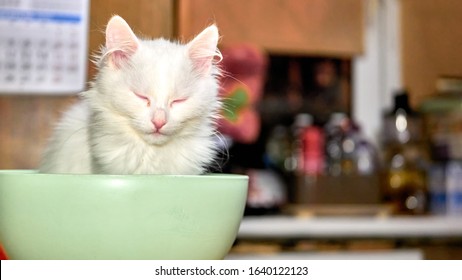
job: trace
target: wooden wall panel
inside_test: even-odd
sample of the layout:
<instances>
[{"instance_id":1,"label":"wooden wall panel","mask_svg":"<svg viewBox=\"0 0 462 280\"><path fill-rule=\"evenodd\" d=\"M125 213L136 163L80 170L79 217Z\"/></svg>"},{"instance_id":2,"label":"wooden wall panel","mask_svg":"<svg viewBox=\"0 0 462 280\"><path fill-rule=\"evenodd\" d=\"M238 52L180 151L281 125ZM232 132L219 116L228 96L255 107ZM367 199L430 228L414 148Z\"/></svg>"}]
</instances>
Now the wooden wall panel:
<instances>
[{"instance_id":1,"label":"wooden wall panel","mask_svg":"<svg viewBox=\"0 0 462 280\"><path fill-rule=\"evenodd\" d=\"M64 110L78 99L74 96L26 96L0 95L0 169L11 169L36 168L41 154L54 124ZM117 0L92 0L91 5L89 31L89 53L94 53L98 51L99 47L104 41L104 33L105 25L112 14L117 14L125 18L135 31L149 37L172 37L174 29L174 0L139 0L135 1ZM93 65L89 63L89 77L93 76L95 72Z\"/></svg>"},{"instance_id":2,"label":"wooden wall panel","mask_svg":"<svg viewBox=\"0 0 462 280\"><path fill-rule=\"evenodd\" d=\"M403 83L410 91L412 104L417 105L426 97L435 92L435 84L438 77L443 75L456 76L462 77L462 1L456 0L447 0L443 1L437 0L401 0L402 8L401 18L402 26L402 67Z\"/></svg>"},{"instance_id":3,"label":"wooden wall panel","mask_svg":"<svg viewBox=\"0 0 462 280\"><path fill-rule=\"evenodd\" d=\"M76 97L65 97L43 96L39 97L25 96L0 96L0 169L31 169L36 168L42 151L50 132L53 124L59 116L61 111L74 101Z\"/></svg>"},{"instance_id":4,"label":"wooden wall panel","mask_svg":"<svg viewBox=\"0 0 462 280\"><path fill-rule=\"evenodd\" d=\"M363 52L363 31L362 0L226 0L179 0L179 21L178 34L188 40L200 30L211 23L216 22L220 30L223 45L238 42L250 42L256 44L273 53L292 53L318 55L349 56Z\"/></svg>"}]
</instances>

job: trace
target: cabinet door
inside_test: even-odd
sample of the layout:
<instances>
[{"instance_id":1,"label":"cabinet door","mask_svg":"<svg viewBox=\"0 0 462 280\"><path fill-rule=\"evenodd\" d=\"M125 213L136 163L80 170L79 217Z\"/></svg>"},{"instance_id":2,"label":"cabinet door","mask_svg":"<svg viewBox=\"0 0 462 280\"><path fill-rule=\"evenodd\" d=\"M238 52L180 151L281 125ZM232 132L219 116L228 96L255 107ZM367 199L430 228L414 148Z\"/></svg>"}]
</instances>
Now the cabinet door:
<instances>
[{"instance_id":1,"label":"cabinet door","mask_svg":"<svg viewBox=\"0 0 462 280\"><path fill-rule=\"evenodd\" d=\"M363 17L362 0L226 0L179 0L178 7L178 35L185 40L189 39L209 24L216 22L222 36L221 44L229 44L239 42L249 42L259 45L271 53L328 55L337 56L349 56L360 53L363 49L362 40Z\"/></svg>"},{"instance_id":2,"label":"cabinet door","mask_svg":"<svg viewBox=\"0 0 462 280\"><path fill-rule=\"evenodd\" d=\"M413 106L417 106L426 98L435 93L437 79L442 76L462 77L462 57L461 53L462 39L462 19L461 15L462 7L462 1L448 1L426 0L415 1L409 0L401 0L401 14L402 66L403 84L409 89L411 101Z\"/></svg>"}]
</instances>

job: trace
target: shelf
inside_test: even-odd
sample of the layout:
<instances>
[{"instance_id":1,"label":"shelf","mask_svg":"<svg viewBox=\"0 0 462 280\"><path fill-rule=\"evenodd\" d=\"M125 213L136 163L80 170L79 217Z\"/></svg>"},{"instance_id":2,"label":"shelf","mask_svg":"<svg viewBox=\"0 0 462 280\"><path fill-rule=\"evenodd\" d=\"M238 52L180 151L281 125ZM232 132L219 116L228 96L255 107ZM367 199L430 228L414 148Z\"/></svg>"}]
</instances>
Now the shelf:
<instances>
[{"instance_id":1,"label":"shelf","mask_svg":"<svg viewBox=\"0 0 462 280\"><path fill-rule=\"evenodd\" d=\"M268 239L283 238L316 239L379 238L394 238L398 239L405 238L462 238L462 217L431 216L421 217L328 217L314 217L304 218L289 216L268 216L250 217L244 217L238 233L238 239Z\"/></svg>"},{"instance_id":2,"label":"shelf","mask_svg":"<svg viewBox=\"0 0 462 280\"><path fill-rule=\"evenodd\" d=\"M252 254L246 254L232 253L224 258L228 260L419 260L424 259L424 253L420 250L415 249L409 250L389 250L362 252L337 252L339 251L331 252L285 252L274 254L261 254L256 253Z\"/></svg>"}]
</instances>

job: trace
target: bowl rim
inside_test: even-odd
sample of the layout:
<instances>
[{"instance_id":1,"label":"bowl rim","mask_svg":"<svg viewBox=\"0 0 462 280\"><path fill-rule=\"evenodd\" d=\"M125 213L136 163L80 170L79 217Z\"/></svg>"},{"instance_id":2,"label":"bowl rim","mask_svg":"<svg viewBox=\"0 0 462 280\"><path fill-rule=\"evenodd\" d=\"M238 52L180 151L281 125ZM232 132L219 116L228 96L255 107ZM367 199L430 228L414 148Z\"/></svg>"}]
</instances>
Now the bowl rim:
<instances>
[{"instance_id":1,"label":"bowl rim","mask_svg":"<svg viewBox=\"0 0 462 280\"><path fill-rule=\"evenodd\" d=\"M236 180L249 179L248 175L241 174L219 173L208 173L200 175L168 175L146 174L85 174L63 173L41 173L35 169L0 169L0 177L5 176L19 176L17 175L25 176L48 177L58 178L67 177L73 178L77 177L96 178L103 179L101 178L116 179L114 178L120 179L137 178L141 179L152 178L175 178L196 179L213 178L217 179Z\"/></svg>"}]
</instances>

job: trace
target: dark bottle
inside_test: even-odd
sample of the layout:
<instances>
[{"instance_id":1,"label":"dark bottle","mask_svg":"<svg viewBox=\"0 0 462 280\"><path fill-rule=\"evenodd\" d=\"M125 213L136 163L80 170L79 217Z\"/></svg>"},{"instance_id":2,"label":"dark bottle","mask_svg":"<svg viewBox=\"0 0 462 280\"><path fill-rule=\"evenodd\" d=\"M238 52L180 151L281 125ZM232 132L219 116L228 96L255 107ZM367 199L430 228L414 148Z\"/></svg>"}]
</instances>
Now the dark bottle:
<instances>
[{"instance_id":1,"label":"dark bottle","mask_svg":"<svg viewBox=\"0 0 462 280\"><path fill-rule=\"evenodd\" d=\"M385 116L382 139L384 164L383 191L383 197L386 203L391 203L399 214L426 214L428 201L427 202L426 170L428 162L428 151L423 136L423 131L422 120L419 114L413 111L409 105L408 94L404 91L400 91L395 96L394 110Z\"/></svg>"}]
</instances>

